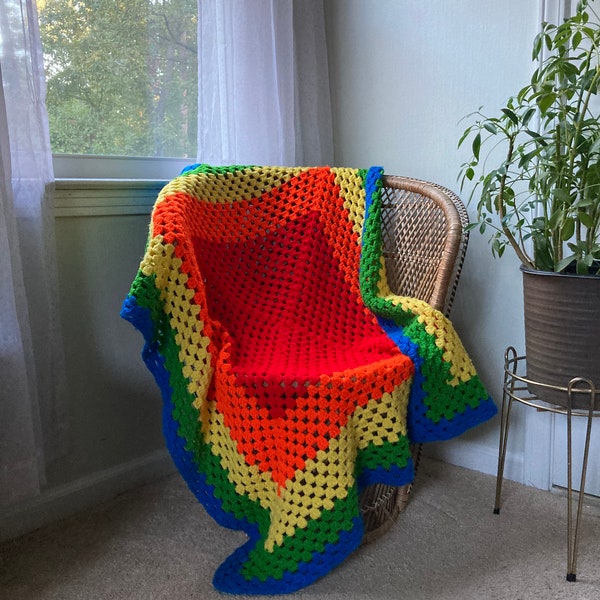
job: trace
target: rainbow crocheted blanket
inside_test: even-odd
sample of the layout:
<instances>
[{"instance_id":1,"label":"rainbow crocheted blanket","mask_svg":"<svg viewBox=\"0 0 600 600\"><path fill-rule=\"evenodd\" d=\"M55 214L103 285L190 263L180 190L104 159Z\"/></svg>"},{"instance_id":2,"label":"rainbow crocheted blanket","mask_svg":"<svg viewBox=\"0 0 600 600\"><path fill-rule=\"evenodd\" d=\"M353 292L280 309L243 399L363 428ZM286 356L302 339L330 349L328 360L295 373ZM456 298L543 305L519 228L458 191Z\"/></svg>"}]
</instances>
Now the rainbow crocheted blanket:
<instances>
[{"instance_id":1,"label":"rainbow crocheted blanket","mask_svg":"<svg viewBox=\"0 0 600 600\"><path fill-rule=\"evenodd\" d=\"M370 483L405 484L414 478L409 443L448 439L489 418L497 412L449 320L422 301L393 295L388 287L381 252L381 169L214 167L199 165L186 170L163 189L155 203L146 253L121 313L145 335L143 356L161 388L164 401L164 432L172 458L194 494L219 524L244 531L250 538L215 571L214 586L221 591L242 594L286 593L304 587L331 570L359 546L363 533L358 494Z\"/></svg>"}]
</instances>

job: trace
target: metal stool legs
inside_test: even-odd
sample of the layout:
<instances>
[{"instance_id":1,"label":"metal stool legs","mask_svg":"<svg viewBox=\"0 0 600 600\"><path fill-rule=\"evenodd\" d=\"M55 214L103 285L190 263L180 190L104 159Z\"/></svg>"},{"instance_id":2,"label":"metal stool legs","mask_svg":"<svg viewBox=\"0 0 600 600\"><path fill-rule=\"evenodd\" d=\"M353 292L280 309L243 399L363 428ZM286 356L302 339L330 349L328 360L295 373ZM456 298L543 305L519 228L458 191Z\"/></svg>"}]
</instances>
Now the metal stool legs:
<instances>
[{"instance_id":1,"label":"metal stool legs","mask_svg":"<svg viewBox=\"0 0 600 600\"><path fill-rule=\"evenodd\" d=\"M585 484L589 452L592 422L595 404L595 388L592 381L582 378L575 378L568 383L567 433L568 490L567 503L568 503L567 536L568 553L567 558L567 581L576 581L576 568L579 534L585 489ZM573 490L572 481L572 429L571 424L573 395L582 390L590 393L590 402L587 417L587 424L582 467L580 482L578 503L574 531L573 526L572 494ZM586 387L581 388L580 383Z\"/></svg>"},{"instance_id":2,"label":"metal stool legs","mask_svg":"<svg viewBox=\"0 0 600 600\"><path fill-rule=\"evenodd\" d=\"M494 514L499 514L500 510L501 494L506 454L511 411L514 395L515 377L517 366L517 356L514 347L508 347L505 353L505 368L502 403L499 448Z\"/></svg>"},{"instance_id":3,"label":"metal stool legs","mask_svg":"<svg viewBox=\"0 0 600 600\"><path fill-rule=\"evenodd\" d=\"M584 378L575 378L570 381L567 388L563 388L567 393L567 409L540 403L536 397L529 395L525 397L519 394L527 391L527 384L531 382L517 374L517 368L520 361L524 361L526 357L518 357L514 348L508 347L505 354L503 396L502 403L498 461L494 514L500 514L501 496L511 412L513 400L534 407L539 410L563 414L567 416L567 514L567 569L566 580L572 582L576 581L577 554L582 513L592 424L595 406L596 390L593 382ZM574 520L573 507L572 447L572 416L587 416L587 425L576 515ZM572 407L575 394L589 394L589 408L585 411L575 411ZM545 385L534 381L536 385Z\"/></svg>"}]
</instances>

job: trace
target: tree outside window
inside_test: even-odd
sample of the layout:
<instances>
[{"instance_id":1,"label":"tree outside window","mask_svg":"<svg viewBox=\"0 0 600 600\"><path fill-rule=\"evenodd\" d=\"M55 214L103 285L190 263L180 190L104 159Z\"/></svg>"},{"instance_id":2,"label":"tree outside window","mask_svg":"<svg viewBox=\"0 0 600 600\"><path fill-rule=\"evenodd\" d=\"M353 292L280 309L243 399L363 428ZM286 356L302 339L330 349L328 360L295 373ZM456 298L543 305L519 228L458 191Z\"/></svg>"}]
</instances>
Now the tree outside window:
<instances>
[{"instance_id":1,"label":"tree outside window","mask_svg":"<svg viewBox=\"0 0 600 600\"><path fill-rule=\"evenodd\" d=\"M53 153L154 157L195 157L197 141L197 0L37 0L47 82L47 104Z\"/></svg>"}]
</instances>

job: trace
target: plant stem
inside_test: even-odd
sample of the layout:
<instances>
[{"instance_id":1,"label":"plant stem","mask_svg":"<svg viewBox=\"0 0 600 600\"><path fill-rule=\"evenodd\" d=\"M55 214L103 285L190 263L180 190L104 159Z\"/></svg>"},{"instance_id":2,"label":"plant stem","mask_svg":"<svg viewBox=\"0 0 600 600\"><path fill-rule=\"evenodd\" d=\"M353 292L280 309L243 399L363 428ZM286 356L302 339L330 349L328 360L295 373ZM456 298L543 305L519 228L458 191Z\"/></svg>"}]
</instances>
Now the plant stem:
<instances>
[{"instance_id":1,"label":"plant stem","mask_svg":"<svg viewBox=\"0 0 600 600\"><path fill-rule=\"evenodd\" d=\"M504 234L515 251L518 257L524 265L534 269L533 262L524 252L507 226L504 221L505 214L504 195L506 185L506 181L508 169L505 172L501 177L499 191L496 199L497 209L502 229ZM506 165L511 164L513 158L514 150L515 135L510 135L509 142L509 147L507 152Z\"/></svg>"},{"instance_id":2,"label":"plant stem","mask_svg":"<svg viewBox=\"0 0 600 600\"><path fill-rule=\"evenodd\" d=\"M569 150L570 154L569 159L569 175L572 176L575 166L575 161L577 154L577 146L579 138L581 134L591 98L597 83L600 76L600 66L596 65L594 75L586 91L582 89L578 101L577 110L578 117L577 119L575 133ZM586 188L587 163L580 166L581 173L580 178L579 191ZM588 51L584 62L587 66L585 73L589 72L592 59L592 55L596 48L594 43ZM581 242L581 229L579 221L576 233L576 241ZM586 245L590 249L593 244L590 240L589 231L586 240ZM559 248L562 250L562 243ZM571 185L568 186L570 191ZM562 259L561 255L558 259Z\"/></svg>"}]
</instances>

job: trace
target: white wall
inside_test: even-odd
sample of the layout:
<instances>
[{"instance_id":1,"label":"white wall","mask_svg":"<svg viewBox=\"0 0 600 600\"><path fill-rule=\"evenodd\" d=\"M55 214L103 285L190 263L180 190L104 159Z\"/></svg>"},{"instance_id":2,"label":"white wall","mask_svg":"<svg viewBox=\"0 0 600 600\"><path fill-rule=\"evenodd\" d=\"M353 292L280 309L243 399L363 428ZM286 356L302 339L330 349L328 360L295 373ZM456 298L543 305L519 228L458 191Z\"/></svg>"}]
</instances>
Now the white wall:
<instances>
[{"instance_id":1,"label":"white wall","mask_svg":"<svg viewBox=\"0 0 600 600\"><path fill-rule=\"evenodd\" d=\"M138 268L146 241L151 208L162 184L141 182L74 182L57 184L56 205L56 229L61 313L65 348L69 426L68 452L47 465L47 481L42 495L0 515L0 539L10 538L113 497L121 492L175 470L165 449L161 424L161 402L159 390L141 358L142 337L130 324L119 317L120 308Z\"/></svg>"},{"instance_id":2,"label":"white wall","mask_svg":"<svg viewBox=\"0 0 600 600\"><path fill-rule=\"evenodd\" d=\"M352 166L382 165L388 173L407 175L433 181L459 192L457 177L466 153L457 151L457 142L466 125L459 123L462 117L483 105L492 111L525 84L533 67L530 59L532 42L539 25L539 1L533 0L331 0L326 3L334 120L336 164ZM473 231L452 318L487 387L500 405L504 348L509 344L523 352L521 280L517 260L506 256L500 261L493 259L486 240ZM427 451L445 460L495 474L498 449L499 418L453 441L428 447ZM506 476L522 482L525 441L525 416L521 406L516 406L512 418ZM466 201L470 190L461 194Z\"/></svg>"},{"instance_id":3,"label":"white wall","mask_svg":"<svg viewBox=\"0 0 600 600\"><path fill-rule=\"evenodd\" d=\"M130 187L123 189L106 187L106 183L91 185L84 182L57 191L56 228L60 298L68 385L70 446L68 454L52 463L48 470L49 486L58 486L142 456L162 446L159 391L141 359L142 337L129 323L119 317L120 308L138 268L146 243L150 208L160 186L156 186L141 197L145 205L135 205L140 190Z\"/></svg>"}]
</instances>

